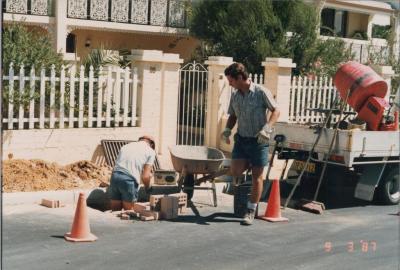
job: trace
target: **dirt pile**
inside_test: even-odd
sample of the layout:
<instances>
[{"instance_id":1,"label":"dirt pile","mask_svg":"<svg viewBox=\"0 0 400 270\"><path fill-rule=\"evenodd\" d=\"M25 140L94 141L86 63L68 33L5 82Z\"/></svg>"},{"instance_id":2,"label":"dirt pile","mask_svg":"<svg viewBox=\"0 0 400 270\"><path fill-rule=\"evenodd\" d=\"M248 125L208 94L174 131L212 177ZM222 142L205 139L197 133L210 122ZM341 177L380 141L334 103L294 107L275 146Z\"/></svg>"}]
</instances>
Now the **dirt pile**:
<instances>
[{"instance_id":1,"label":"dirt pile","mask_svg":"<svg viewBox=\"0 0 400 270\"><path fill-rule=\"evenodd\" d=\"M87 161L79 161L75 163L64 166L62 166L56 163L52 163L41 160L22 160L12 159L3 161L3 192L37 191L54 190L60 190L94 188L99 186L101 182L109 183L111 172L111 168L107 166L98 166L91 162Z\"/></svg>"}]
</instances>

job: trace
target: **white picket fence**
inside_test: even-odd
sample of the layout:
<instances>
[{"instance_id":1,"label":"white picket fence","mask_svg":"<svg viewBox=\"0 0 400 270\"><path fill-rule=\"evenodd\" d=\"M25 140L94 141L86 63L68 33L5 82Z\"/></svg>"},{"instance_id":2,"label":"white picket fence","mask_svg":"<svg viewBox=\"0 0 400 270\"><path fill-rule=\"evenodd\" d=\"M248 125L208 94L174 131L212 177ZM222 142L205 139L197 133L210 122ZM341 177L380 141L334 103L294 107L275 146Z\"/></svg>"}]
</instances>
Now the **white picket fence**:
<instances>
[{"instance_id":1,"label":"white picket fence","mask_svg":"<svg viewBox=\"0 0 400 270\"><path fill-rule=\"evenodd\" d=\"M249 75L249 79L250 78L252 82L262 85L264 84L264 81L263 74L254 74L250 73Z\"/></svg>"},{"instance_id":2,"label":"white picket fence","mask_svg":"<svg viewBox=\"0 0 400 270\"><path fill-rule=\"evenodd\" d=\"M327 109L331 108L338 93L332 81L332 78L324 77L318 77L296 76L292 78L292 82L290 90L289 120L289 122L300 123L321 123L324 119L325 115L311 110L312 108ZM332 118L333 122L338 121L339 116L335 114ZM348 104L344 110L353 112L353 110Z\"/></svg>"},{"instance_id":3,"label":"white picket fence","mask_svg":"<svg viewBox=\"0 0 400 270\"><path fill-rule=\"evenodd\" d=\"M78 67L74 66L66 67L62 66L58 73L53 65L48 71L43 67L37 75L35 68L31 68L28 77L23 66L19 67L19 72L16 73L12 63L7 74L3 76L3 90L8 91L9 101L5 106L6 111L3 115L3 129L65 128L137 126L137 94L138 78L136 69L109 66L104 68L100 68L96 77L92 66L86 76L83 66ZM14 101L14 96L29 96L28 104Z\"/></svg>"}]
</instances>

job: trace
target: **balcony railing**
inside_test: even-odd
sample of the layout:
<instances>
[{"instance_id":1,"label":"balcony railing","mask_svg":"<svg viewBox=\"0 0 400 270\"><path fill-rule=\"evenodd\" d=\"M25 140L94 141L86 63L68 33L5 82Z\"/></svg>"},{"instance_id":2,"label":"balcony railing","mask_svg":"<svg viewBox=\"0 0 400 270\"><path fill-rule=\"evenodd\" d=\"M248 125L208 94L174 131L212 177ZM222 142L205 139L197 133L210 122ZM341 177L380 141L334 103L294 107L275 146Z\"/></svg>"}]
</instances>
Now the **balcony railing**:
<instances>
[{"instance_id":1,"label":"balcony railing","mask_svg":"<svg viewBox=\"0 0 400 270\"><path fill-rule=\"evenodd\" d=\"M185 1L179 0L68 0L68 17L71 18L93 20L126 23L161 26L182 28L186 28L186 22Z\"/></svg>"},{"instance_id":2,"label":"balcony railing","mask_svg":"<svg viewBox=\"0 0 400 270\"><path fill-rule=\"evenodd\" d=\"M54 12L53 11L54 4L54 0L6 0L4 5L4 0L3 3L3 11L7 12L8 13L25 14L34 15L49 16L53 16Z\"/></svg>"}]
</instances>

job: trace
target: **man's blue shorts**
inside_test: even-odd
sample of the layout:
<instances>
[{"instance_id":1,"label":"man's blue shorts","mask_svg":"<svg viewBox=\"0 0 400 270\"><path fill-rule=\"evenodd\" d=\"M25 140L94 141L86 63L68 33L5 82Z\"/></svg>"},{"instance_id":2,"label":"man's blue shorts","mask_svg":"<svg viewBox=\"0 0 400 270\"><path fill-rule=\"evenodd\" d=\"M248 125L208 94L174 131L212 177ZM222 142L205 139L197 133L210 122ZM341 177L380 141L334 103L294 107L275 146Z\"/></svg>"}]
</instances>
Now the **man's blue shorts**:
<instances>
[{"instance_id":1,"label":"man's blue shorts","mask_svg":"<svg viewBox=\"0 0 400 270\"><path fill-rule=\"evenodd\" d=\"M138 198L138 184L134 177L118 171L114 171L111 176L110 186L109 188L110 198L113 200L117 200L129 202L136 202Z\"/></svg>"},{"instance_id":2,"label":"man's blue shorts","mask_svg":"<svg viewBox=\"0 0 400 270\"><path fill-rule=\"evenodd\" d=\"M248 161L254 167L265 167L268 163L268 144L260 144L257 142L257 138L253 137L242 137L237 132L234 136L234 145L232 153L232 159L243 159Z\"/></svg>"}]
</instances>

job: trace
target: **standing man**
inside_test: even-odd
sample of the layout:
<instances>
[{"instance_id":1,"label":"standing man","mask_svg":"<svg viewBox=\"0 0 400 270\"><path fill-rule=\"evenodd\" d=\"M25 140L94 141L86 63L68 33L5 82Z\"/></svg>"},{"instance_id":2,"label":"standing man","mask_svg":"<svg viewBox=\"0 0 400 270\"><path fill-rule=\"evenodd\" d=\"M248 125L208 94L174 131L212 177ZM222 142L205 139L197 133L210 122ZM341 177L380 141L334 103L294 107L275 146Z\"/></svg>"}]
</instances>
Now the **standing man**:
<instances>
[{"instance_id":1,"label":"standing man","mask_svg":"<svg viewBox=\"0 0 400 270\"><path fill-rule=\"evenodd\" d=\"M226 127L220 137L227 143L230 144L230 137L232 128L238 123L237 132L234 136L234 144L232 154L231 172L233 176L240 176L250 165L252 170L252 187L251 198L247 205L247 209L241 225L251 225L254 219L256 208L261 196L263 187L263 174L264 168L268 163L268 149L270 136L273 131L273 126L276 122L280 114L277 104L269 90L260 85L253 83L248 77L248 73L244 65L240 63L234 63L225 69L225 74L230 86L236 89L231 96L228 112L229 116ZM268 120L268 111L272 112Z\"/></svg>"},{"instance_id":2,"label":"standing man","mask_svg":"<svg viewBox=\"0 0 400 270\"><path fill-rule=\"evenodd\" d=\"M123 209L127 210L131 210L138 198L138 191L140 182L141 180L147 193L151 192L151 180L153 177L152 168L156 158L154 138L146 135L139 138L137 142L130 143L122 147L118 155L115 166L112 173L110 184L111 210L116 211Z\"/></svg>"}]
</instances>

